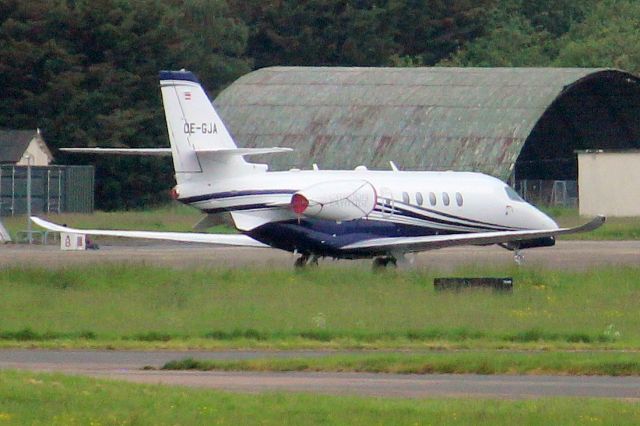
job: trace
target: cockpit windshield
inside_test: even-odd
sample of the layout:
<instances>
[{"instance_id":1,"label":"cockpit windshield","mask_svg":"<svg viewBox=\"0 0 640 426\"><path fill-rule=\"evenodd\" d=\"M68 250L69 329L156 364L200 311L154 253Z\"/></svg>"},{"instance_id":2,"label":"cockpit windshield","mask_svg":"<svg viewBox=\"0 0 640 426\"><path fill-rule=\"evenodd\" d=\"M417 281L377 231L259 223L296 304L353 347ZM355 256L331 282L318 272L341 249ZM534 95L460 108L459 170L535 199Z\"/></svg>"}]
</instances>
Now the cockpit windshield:
<instances>
[{"instance_id":1,"label":"cockpit windshield","mask_svg":"<svg viewBox=\"0 0 640 426\"><path fill-rule=\"evenodd\" d=\"M514 201L521 202L525 202L514 189L508 186L506 186L505 189L506 195L507 193L508 198Z\"/></svg>"}]
</instances>

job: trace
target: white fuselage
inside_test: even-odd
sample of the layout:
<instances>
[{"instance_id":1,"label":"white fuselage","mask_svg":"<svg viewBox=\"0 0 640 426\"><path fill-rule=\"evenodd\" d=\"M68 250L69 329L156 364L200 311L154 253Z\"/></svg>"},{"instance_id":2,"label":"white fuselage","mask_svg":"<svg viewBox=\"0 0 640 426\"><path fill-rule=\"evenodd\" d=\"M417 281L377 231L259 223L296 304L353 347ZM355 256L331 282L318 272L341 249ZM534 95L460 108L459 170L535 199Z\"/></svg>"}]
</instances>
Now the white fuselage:
<instances>
[{"instance_id":1,"label":"white fuselage","mask_svg":"<svg viewBox=\"0 0 640 426\"><path fill-rule=\"evenodd\" d=\"M510 196L507 191L511 191L502 181L483 174L464 172L357 171L328 171L322 170L294 171L251 174L212 182L203 187L202 183L181 185L178 189L181 200L206 212L239 212L250 213L267 221L295 220L298 216L289 206L293 194L310 187L324 185L329 192L344 182L357 181L367 181L375 188L379 208L366 215L364 219L399 223L449 231L472 232L481 230L552 229L557 228L556 223L546 215L518 197ZM238 227L243 230L241 222Z\"/></svg>"}]
</instances>

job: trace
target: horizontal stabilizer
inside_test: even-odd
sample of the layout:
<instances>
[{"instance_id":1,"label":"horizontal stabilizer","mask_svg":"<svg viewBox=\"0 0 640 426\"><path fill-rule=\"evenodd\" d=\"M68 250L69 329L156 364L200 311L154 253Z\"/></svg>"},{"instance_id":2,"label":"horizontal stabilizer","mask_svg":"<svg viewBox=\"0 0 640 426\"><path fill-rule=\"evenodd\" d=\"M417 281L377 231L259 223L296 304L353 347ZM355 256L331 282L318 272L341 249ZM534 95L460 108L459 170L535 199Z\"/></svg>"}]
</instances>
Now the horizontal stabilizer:
<instances>
[{"instance_id":1,"label":"horizontal stabilizer","mask_svg":"<svg viewBox=\"0 0 640 426\"><path fill-rule=\"evenodd\" d=\"M171 148L61 148L60 151L75 153L94 154L128 155L139 156L171 156Z\"/></svg>"},{"instance_id":2,"label":"horizontal stabilizer","mask_svg":"<svg viewBox=\"0 0 640 426\"><path fill-rule=\"evenodd\" d=\"M60 148L60 151L71 152L78 154L101 154L124 155L138 155L171 156L171 148ZM288 148L271 147L273 148L245 148L211 149L195 149L197 155L250 155L273 154L284 152L290 152L294 149Z\"/></svg>"},{"instance_id":3,"label":"horizontal stabilizer","mask_svg":"<svg viewBox=\"0 0 640 426\"><path fill-rule=\"evenodd\" d=\"M238 155L242 156L249 155L256 155L277 153L290 152L294 150L290 148L274 147L270 148L242 148L220 149L197 149L196 152L199 156L202 155Z\"/></svg>"},{"instance_id":4,"label":"horizontal stabilizer","mask_svg":"<svg viewBox=\"0 0 640 426\"><path fill-rule=\"evenodd\" d=\"M598 216L586 224L573 228L562 228L546 230L508 231L485 232L448 235L438 235L414 237L394 237L369 239L346 245L341 247L342 250L365 250L369 249L405 252L414 252L463 245L479 245L502 244L518 241L523 241L541 238L554 237L561 235L592 231L604 224L605 216Z\"/></svg>"},{"instance_id":5,"label":"horizontal stabilizer","mask_svg":"<svg viewBox=\"0 0 640 426\"><path fill-rule=\"evenodd\" d=\"M170 156L172 153L171 148L97 148L61 148L60 150L64 152L87 154L101 154L143 156ZM237 155L241 156L250 155L257 155L290 152L294 150L290 148L272 147L268 148L240 148L218 149L195 149L197 155Z\"/></svg>"},{"instance_id":6,"label":"horizontal stabilizer","mask_svg":"<svg viewBox=\"0 0 640 426\"><path fill-rule=\"evenodd\" d=\"M30 217L35 224L52 231L92 235L147 239L165 240L186 242L201 243L236 246L261 247L269 247L245 235L237 234L213 234L203 233L169 232L143 231L105 230L77 229L59 225L44 220L37 217Z\"/></svg>"}]
</instances>

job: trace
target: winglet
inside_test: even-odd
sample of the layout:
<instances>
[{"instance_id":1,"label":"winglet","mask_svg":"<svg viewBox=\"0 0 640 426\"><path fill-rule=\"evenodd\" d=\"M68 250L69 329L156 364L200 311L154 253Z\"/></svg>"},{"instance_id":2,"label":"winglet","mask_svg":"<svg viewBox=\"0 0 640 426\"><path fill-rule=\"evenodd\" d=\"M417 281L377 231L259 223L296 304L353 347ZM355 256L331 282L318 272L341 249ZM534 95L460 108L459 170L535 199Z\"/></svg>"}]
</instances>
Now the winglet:
<instances>
[{"instance_id":1,"label":"winglet","mask_svg":"<svg viewBox=\"0 0 640 426\"><path fill-rule=\"evenodd\" d=\"M35 216L30 216L30 220L40 227L53 231L60 232L78 233L82 233L82 231L71 228L65 226L59 225L46 221Z\"/></svg>"},{"instance_id":2,"label":"winglet","mask_svg":"<svg viewBox=\"0 0 640 426\"><path fill-rule=\"evenodd\" d=\"M562 234L569 234L587 232L592 231L602 226L606 221L606 217L603 215L598 215L588 222L583 225L573 228L568 229Z\"/></svg>"}]
</instances>

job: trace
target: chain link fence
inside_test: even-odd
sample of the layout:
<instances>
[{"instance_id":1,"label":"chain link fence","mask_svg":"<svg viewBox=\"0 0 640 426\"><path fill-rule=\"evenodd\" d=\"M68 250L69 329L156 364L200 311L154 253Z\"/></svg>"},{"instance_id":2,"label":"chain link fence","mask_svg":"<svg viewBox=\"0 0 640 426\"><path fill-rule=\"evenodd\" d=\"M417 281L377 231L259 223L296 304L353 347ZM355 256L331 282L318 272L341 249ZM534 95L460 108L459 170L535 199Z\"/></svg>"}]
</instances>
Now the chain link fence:
<instances>
[{"instance_id":1,"label":"chain link fence","mask_svg":"<svg viewBox=\"0 0 640 426\"><path fill-rule=\"evenodd\" d=\"M577 181L571 180L540 180L531 179L516 181L515 189L525 200L535 205L551 207L556 207L577 208L578 204L578 188Z\"/></svg>"},{"instance_id":2,"label":"chain link fence","mask_svg":"<svg viewBox=\"0 0 640 426\"><path fill-rule=\"evenodd\" d=\"M73 212L84 213L91 213L94 209L94 166L31 166L31 208L32 214ZM2 165L0 169L0 216L10 216L26 214L27 210L27 186L28 166Z\"/></svg>"}]
</instances>

